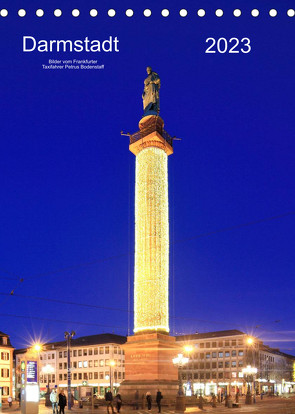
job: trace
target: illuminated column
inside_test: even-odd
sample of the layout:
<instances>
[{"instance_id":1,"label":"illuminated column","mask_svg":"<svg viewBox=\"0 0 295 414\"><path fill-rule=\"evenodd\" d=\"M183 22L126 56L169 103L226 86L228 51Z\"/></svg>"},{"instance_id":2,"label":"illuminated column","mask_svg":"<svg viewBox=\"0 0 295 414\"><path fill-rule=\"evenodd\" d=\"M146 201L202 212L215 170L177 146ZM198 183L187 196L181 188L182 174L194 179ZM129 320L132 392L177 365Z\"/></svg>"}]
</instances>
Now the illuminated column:
<instances>
[{"instance_id":1,"label":"illuminated column","mask_svg":"<svg viewBox=\"0 0 295 414\"><path fill-rule=\"evenodd\" d=\"M130 137L130 149L136 156L135 212L135 271L134 294L134 333L153 332L169 332L169 305L168 301L169 279L169 232L168 209L168 155L172 154L172 139L163 129L163 120L156 116L147 116L139 124L140 132Z\"/></svg>"}]
</instances>

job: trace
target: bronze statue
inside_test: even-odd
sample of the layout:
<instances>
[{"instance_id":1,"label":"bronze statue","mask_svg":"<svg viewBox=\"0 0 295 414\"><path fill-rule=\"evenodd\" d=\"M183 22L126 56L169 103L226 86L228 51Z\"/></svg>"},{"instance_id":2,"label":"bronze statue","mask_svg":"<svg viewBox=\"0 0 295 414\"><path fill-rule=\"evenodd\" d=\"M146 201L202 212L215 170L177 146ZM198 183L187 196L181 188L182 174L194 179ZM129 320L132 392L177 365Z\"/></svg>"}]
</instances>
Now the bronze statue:
<instances>
[{"instance_id":1,"label":"bronze statue","mask_svg":"<svg viewBox=\"0 0 295 414\"><path fill-rule=\"evenodd\" d=\"M151 67L147 67L147 72L148 76L144 81L144 90L142 95L143 101L144 115L158 115L160 110L159 96L160 82L160 78L156 72L153 72Z\"/></svg>"}]
</instances>

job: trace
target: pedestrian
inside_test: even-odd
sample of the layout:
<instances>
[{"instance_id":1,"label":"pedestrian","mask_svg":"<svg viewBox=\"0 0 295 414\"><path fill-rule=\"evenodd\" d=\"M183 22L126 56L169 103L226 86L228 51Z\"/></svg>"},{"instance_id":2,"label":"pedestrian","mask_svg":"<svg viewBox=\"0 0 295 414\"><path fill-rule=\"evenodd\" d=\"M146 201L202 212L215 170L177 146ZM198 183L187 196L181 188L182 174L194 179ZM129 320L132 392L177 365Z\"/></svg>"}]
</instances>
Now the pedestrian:
<instances>
[{"instance_id":1,"label":"pedestrian","mask_svg":"<svg viewBox=\"0 0 295 414\"><path fill-rule=\"evenodd\" d=\"M264 393L262 391L260 395L261 400L263 400L263 397Z\"/></svg>"},{"instance_id":2,"label":"pedestrian","mask_svg":"<svg viewBox=\"0 0 295 414\"><path fill-rule=\"evenodd\" d=\"M223 392L221 392L220 396L221 404L223 402L223 398L224 396Z\"/></svg>"},{"instance_id":3,"label":"pedestrian","mask_svg":"<svg viewBox=\"0 0 295 414\"><path fill-rule=\"evenodd\" d=\"M139 392L137 389L134 396L135 404L135 410L138 410L139 408Z\"/></svg>"},{"instance_id":4,"label":"pedestrian","mask_svg":"<svg viewBox=\"0 0 295 414\"><path fill-rule=\"evenodd\" d=\"M8 398L9 407L13 406L12 405L12 398L10 395Z\"/></svg>"},{"instance_id":5,"label":"pedestrian","mask_svg":"<svg viewBox=\"0 0 295 414\"><path fill-rule=\"evenodd\" d=\"M113 401L113 396L111 391L110 390L105 393L105 400L107 404L107 413L109 414L109 409L111 406L112 414L114 414Z\"/></svg>"},{"instance_id":6,"label":"pedestrian","mask_svg":"<svg viewBox=\"0 0 295 414\"><path fill-rule=\"evenodd\" d=\"M19 402L19 406L21 406L21 392L19 392L18 395Z\"/></svg>"},{"instance_id":7,"label":"pedestrian","mask_svg":"<svg viewBox=\"0 0 295 414\"><path fill-rule=\"evenodd\" d=\"M122 399L120 394L119 392L116 396L116 403L117 413L120 413L120 411L122 404Z\"/></svg>"},{"instance_id":8,"label":"pedestrian","mask_svg":"<svg viewBox=\"0 0 295 414\"><path fill-rule=\"evenodd\" d=\"M156 397L156 401L158 408L158 413L161 413L161 401L163 397L161 392L158 388L158 391Z\"/></svg>"},{"instance_id":9,"label":"pedestrian","mask_svg":"<svg viewBox=\"0 0 295 414\"><path fill-rule=\"evenodd\" d=\"M213 392L211 400L212 404L212 407L215 408L216 408L216 399L217 401L216 396Z\"/></svg>"},{"instance_id":10,"label":"pedestrian","mask_svg":"<svg viewBox=\"0 0 295 414\"><path fill-rule=\"evenodd\" d=\"M152 403L151 393L149 392L146 393L146 398L148 407L148 411L151 411Z\"/></svg>"},{"instance_id":11,"label":"pedestrian","mask_svg":"<svg viewBox=\"0 0 295 414\"><path fill-rule=\"evenodd\" d=\"M58 406L60 407L59 412L59 414L63 413L64 414L64 409L67 404L67 399L63 389L62 389L58 397Z\"/></svg>"},{"instance_id":12,"label":"pedestrian","mask_svg":"<svg viewBox=\"0 0 295 414\"><path fill-rule=\"evenodd\" d=\"M52 406L53 414L58 414L58 405L59 399L56 389L53 389L50 395L50 400L52 404Z\"/></svg>"},{"instance_id":13,"label":"pedestrian","mask_svg":"<svg viewBox=\"0 0 295 414\"><path fill-rule=\"evenodd\" d=\"M235 397L235 402L238 403L239 403L239 391L237 391Z\"/></svg>"}]
</instances>

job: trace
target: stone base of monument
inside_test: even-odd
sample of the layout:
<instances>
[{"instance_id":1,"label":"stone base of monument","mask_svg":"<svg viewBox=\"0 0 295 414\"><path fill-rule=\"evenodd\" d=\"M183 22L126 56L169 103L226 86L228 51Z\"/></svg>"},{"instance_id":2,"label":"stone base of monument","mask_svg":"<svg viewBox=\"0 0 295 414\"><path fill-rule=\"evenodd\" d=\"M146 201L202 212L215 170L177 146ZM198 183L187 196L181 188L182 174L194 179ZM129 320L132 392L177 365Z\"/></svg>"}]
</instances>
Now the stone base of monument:
<instances>
[{"instance_id":1,"label":"stone base of monument","mask_svg":"<svg viewBox=\"0 0 295 414\"><path fill-rule=\"evenodd\" d=\"M179 353L179 346L176 342L176 338L163 333L145 333L127 337L127 343L123 345L125 356L125 379L120 386L120 393L124 402L135 404L135 393L137 389L139 393L139 403L142 407L142 403L146 404L145 396L148 391L152 396L153 405L156 404L155 400L157 391L160 390L163 396L162 405L174 405L178 391L179 386L178 377L178 370L173 364L172 359Z\"/></svg>"},{"instance_id":2,"label":"stone base of monument","mask_svg":"<svg viewBox=\"0 0 295 414\"><path fill-rule=\"evenodd\" d=\"M184 412L186 409L185 400L185 396L183 395L177 395L176 398L175 409L175 413L184 413Z\"/></svg>"}]
</instances>

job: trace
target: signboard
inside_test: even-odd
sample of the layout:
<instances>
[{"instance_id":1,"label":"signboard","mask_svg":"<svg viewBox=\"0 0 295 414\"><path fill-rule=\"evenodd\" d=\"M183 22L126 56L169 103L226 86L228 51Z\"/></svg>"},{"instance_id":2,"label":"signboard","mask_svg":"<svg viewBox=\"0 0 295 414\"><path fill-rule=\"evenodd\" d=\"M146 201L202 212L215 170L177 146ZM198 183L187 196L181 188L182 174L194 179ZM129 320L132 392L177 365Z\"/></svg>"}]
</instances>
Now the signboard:
<instances>
[{"instance_id":1,"label":"signboard","mask_svg":"<svg viewBox=\"0 0 295 414\"><path fill-rule=\"evenodd\" d=\"M37 383L37 361L27 361L27 383Z\"/></svg>"}]
</instances>

